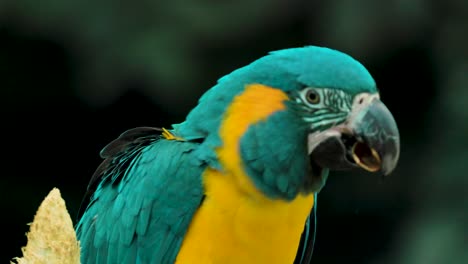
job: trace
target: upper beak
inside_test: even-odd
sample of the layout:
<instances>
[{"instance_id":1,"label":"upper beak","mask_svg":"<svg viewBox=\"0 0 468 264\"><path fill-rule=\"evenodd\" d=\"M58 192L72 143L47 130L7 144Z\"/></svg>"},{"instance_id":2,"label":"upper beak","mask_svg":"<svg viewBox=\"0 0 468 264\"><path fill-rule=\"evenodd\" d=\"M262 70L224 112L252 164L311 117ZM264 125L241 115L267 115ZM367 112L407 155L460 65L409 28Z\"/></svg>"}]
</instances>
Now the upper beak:
<instances>
[{"instance_id":1,"label":"upper beak","mask_svg":"<svg viewBox=\"0 0 468 264\"><path fill-rule=\"evenodd\" d=\"M388 109L380 100L377 94L362 94L357 96L353 104L352 110L347 119L344 123L324 131L309 135L309 152L313 161L322 168L337 169L345 169L355 167L359 167L371 172L377 172L379 171L385 175L389 175L395 168L399 159L400 145L399 133L396 122Z\"/></svg>"}]
</instances>

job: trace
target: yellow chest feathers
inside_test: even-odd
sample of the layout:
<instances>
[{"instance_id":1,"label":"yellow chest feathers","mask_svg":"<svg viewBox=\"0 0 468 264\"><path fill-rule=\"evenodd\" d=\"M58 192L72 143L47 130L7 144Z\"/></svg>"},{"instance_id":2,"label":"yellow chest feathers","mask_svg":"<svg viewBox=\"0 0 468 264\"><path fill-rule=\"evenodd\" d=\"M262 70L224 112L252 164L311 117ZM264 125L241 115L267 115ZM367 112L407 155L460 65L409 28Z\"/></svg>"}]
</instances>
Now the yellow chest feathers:
<instances>
[{"instance_id":1,"label":"yellow chest feathers","mask_svg":"<svg viewBox=\"0 0 468 264\"><path fill-rule=\"evenodd\" d=\"M233 263L273 263L284 264L293 263L307 216L314 202L313 195L305 196L299 196L290 203L279 200L255 200L233 188L228 175L224 175L217 171L211 169L205 172L204 179L209 191L202 205L196 213L184 240L176 262L180 264L199 263L218 263L222 264Z\"/></svg>"},{"instance_id":2,"label":"yellow chest feathers","mask_svg":"<svg viewBox=\"0 0 468 264\"><path fill-rule=\"evenodd\" d=\"M203 175L203 180L206 197L201 206L194 216L177 257L176 263L180 264L205 263L239 263L243 264L252 263L293 263L298 247L306 219L314 203L313 193L306 196L300 195L290 202L279 200L271 200L258 191L244 170L239 153L239 141L250 125L265 119L274 112L283 110L285 107L283 103L288 97L279 90L260 85L251 85L240 95L236 97L227 111L222 125L219 131L223 144L220 148L216 150L223 168L223 172L208 168Z\"/></svg>"}]
</instances>

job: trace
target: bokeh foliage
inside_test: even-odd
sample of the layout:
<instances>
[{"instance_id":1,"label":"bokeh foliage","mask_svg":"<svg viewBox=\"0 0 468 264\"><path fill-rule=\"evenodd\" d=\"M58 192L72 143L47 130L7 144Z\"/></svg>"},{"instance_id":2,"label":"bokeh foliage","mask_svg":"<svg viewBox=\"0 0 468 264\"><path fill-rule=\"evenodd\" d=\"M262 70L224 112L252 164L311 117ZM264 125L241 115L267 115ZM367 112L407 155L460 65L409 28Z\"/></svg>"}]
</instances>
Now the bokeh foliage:
<instances>
[{"instance_id":1,"label":"bokeh foliage","mask_svg":"<svg viewBox=\"0 0 468 264\"><path fill-rule=\"evenodd\" d=\"M99 163L98 150L126 129L140 125L166 126L181 121L203 92L214 84L217 78L275 49L312 44L326 46L347 52L362 62L376 79L384 101L393 113L400 127L402 142L401 162L394 175L382 182L366 174L340 173L331 178L320 196L318 232L315 263L467 263L468 233L468 121L468 1L403 0L385 1L356 0L309 1L305 0L215 1L114 1L0 0L0 93L3 137L4 141L0 197L3 214L2 227L8 229L2 263L18 255L26 240L24 234L42 197L53 187L59 187L73 215L77 210L88 179Z\"/></svg>"}]
</instances>

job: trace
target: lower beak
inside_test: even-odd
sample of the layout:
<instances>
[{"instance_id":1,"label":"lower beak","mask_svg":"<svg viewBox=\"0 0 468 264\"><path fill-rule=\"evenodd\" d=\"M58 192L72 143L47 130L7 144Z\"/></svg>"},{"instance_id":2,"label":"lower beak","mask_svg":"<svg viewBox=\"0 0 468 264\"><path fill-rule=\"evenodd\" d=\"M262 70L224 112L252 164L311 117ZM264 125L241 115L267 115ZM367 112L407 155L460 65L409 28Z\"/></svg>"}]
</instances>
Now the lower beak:
<instances>
[{"instance_id":1,"label":"lower beak","mask_svg":"<svg viewBox=\"0 0 468 264\"><path fill-rule=\"evenodd\" d=\"M377 95L368 95L360 98L363 100L355 100L352 111L344 123L324 131L309 135L309 150L312 161L322 168L326 168L338 170L353 168L360 168L372 172L380 172L388 176L395 168L399 159L400 145L399 132L395 121L392 115L386 106L379 100Z\"/></svg>"}]
</instances>

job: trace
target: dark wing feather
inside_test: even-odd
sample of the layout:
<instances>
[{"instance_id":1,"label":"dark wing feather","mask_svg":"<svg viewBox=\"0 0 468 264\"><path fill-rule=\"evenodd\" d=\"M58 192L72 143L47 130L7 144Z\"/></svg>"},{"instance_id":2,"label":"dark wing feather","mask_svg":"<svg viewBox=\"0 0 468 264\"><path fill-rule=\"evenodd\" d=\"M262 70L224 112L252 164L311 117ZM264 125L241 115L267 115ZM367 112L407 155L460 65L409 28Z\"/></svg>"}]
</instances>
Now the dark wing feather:
<instances>
[{"instance_id":1,"label":"dark wing feather","mask_svg":"<svg viewBox=\"0 0 468 264\"><path fill-rule=\"evenodd\" d=\"M111 171L116 170L124 171L128 166L129 162L138 151L136 151L156 140L159 139L162 129L150 127L139 127L130 129L121 134L118 138L112 141L101 150L100 155L104 160L98 167L92 176L87 188L87 190L83 198L78 212L77 219L81 217L89 203L94 192L101 181ZM127 162L120 163L123 157L126 157ZM114 173L114 176L118 175L120 173Z\"/></svg>"},{"instance_id":2,"label":"dark wing feather","mask_svg":"<svg viewBox=\"0 0 468 264\"><path fill-rule=\"evenodd\" d=\"M173 263L193 215L199 206L203 198L201 178L205 165L194 157L193 152L198 147L198 143L162 139L158 130L147 128L140 128L125 132L117 139L109 144L101 153L106 159L97 171L90 184L91 198L77 225L77 234L82 250L82 263Z\"/></svg>"},{"instance_id":3,"label":"dark wing feather","mask_svg":"<svg viewBox=\"0 0 468 264\"><path fill-rule=\"evenodd\" d=\"M147 139L159 137L159 136L163 130L159 128L149 127L139 127L130 129L121 134L118 138L114 140L102 149L100 155L103 158L111 158L118 154L127 149L129 145L144 141L147 141Z\"/></svg>"}]
</instances>

